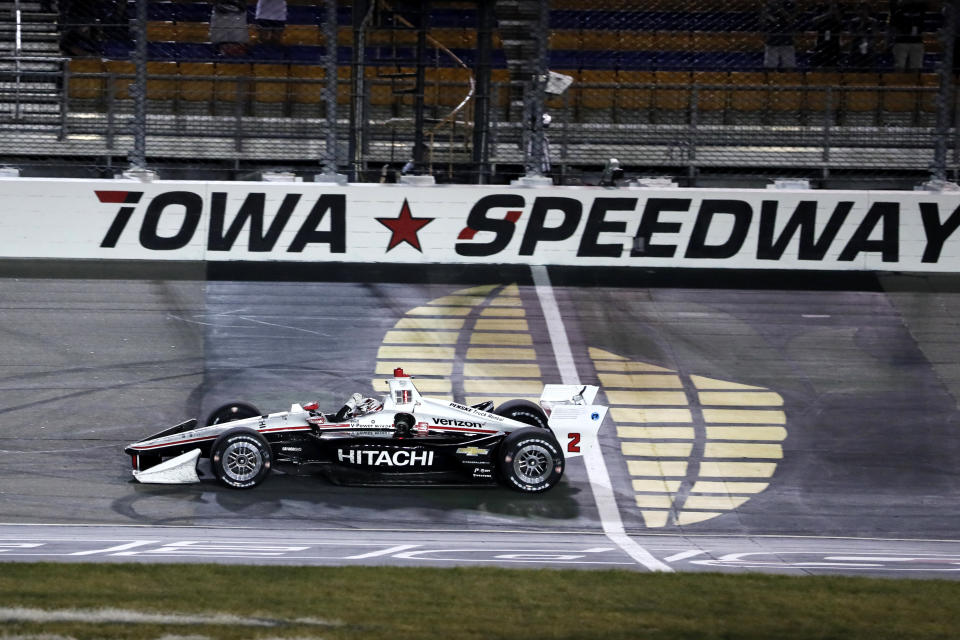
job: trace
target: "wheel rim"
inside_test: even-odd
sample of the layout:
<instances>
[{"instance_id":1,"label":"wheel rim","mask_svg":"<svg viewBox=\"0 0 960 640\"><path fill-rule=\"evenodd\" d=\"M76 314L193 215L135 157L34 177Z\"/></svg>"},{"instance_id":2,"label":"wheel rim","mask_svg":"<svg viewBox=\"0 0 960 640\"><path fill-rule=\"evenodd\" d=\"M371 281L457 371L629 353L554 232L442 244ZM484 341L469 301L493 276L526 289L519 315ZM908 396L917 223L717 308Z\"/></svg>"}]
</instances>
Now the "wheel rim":
<instances>
[{"instance_id":1,"label":"wheel rim","mask_svg":"<svg viewBox=\"0 0 960 640\"><path fill-rule=\"evenodd\" d=\"M225 450L222 456L224 474L233 481L240 482L247 481L255 477L262 467L263 459L259 450L247 442L236 442L229 445Z\"/></svg>"},{"instance_id":2,"label":"wheel rim","mask_svg":"<svg viewBox=\"0 0 960 640\"><path fill-rule=\"evenodd\" d=\"M545 482L552 470L553 464L553 456L547 449L540 445L531 443L524 446L518 451L514 458L513 467L515 473L519 479L528 484L539 484Z\"/></svg>"}]
</instances>

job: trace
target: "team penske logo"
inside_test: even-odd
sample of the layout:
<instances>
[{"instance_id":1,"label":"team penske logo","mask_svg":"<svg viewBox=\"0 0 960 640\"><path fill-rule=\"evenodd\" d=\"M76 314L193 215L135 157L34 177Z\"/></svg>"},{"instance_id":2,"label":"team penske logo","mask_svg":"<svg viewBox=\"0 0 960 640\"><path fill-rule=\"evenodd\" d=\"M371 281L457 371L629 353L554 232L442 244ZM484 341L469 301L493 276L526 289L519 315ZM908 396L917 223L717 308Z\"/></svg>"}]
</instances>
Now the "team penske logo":
<instances>
[{"instance_id":1,"label":"team penske logo","mask_svg":"<svg viewBox=\"0 0 960 640\"><path fill-rule=\"evenodd\" d=\"M384 450L338 449L337 455L340 462L347 462L351 464L371 466L399 467L420 466L433 466L434 451L419 451L399 450L392 452Z\"/></svg>"}]
</instances>

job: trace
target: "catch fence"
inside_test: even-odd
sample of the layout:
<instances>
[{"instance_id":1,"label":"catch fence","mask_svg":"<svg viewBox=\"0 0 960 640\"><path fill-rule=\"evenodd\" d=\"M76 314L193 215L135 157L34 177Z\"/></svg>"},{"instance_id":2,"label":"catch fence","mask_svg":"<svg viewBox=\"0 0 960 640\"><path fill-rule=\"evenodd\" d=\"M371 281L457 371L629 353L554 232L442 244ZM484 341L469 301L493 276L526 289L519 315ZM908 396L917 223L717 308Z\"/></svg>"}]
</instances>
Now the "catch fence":
<instances>
[{"instance_id":1,"label":"catch fence","mask_svg":"<svg viewBox=\"0 0 960 640\"><path fill-rule=\"evenodd\" d=\"M885 186L957 179L960 154L953 61L956 33L955 2L730 0L721 7L705 0L499 0L495 2L424 0L286 1L20 0L0 3L0 148L3 162L29 174L111 175L133 166L171 177L239 178L273 169L309 176L342 174L355 181L394 181L404 174L430 174L441 182L493 183L541 175L561 184L613 183L621 177L665 176L682 185L766 183L775 178L803 178L823 186L859 184Z\"/></svg>"}]
</instances>

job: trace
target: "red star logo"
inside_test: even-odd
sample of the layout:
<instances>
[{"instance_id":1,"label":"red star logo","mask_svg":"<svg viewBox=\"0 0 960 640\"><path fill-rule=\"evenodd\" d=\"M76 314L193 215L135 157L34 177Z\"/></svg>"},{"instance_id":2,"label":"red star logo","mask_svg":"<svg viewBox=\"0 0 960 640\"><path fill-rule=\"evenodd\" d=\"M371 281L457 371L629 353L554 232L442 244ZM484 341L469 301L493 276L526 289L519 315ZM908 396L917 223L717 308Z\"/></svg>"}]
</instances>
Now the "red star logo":
<instances>
[{"instance_id":1,"label":"red star logo","mask_svg":"<svg viewBox=\"0 0 960 640\"><path fill-rule=\"evenodd\" d=\"M420 229L434 220L433 218L413 218L407 200L405 199L398 218L376 218L377 221L392 231L392 236L386 251L389 251L404 241L422 253L422 249L417 234Z\"/></svg>"}]
</instances>

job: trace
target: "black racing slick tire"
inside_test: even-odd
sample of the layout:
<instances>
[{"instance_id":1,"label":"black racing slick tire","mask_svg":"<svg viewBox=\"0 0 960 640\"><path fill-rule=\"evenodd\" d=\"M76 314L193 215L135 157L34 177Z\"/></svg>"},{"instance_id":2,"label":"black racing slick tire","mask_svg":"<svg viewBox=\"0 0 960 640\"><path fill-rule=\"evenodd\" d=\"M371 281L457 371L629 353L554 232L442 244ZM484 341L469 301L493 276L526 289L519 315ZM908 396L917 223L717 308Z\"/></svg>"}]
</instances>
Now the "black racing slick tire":
<instances>
[{"instance_id":1,"label":"black racing slick tire","mask_svg":"<svg viewBox=\"0 0 960 640\"><path fill-rule=\"evenodd\" d=\"M269 473L272 462L271 448L262 435L249 429L239 428L222 433L212 445L210 459L213 472L221 483L228 487L238 489L249 489L261 484Z\"/></svg>"},{"instance_id":2,"label":"black racing slick tire","mask_svg":"<svg viewBox=\"0 0 960 640\"><path fill-rule=\"evenodd\" d=\"M543 429L549 430L547 417L541 408L531 401L519 399L506 401L493 411L497 415Z\"/></svg>"},{"instance_id":3,"label":"black racing slick tire","mask_svg":"<svg viewBox=\"0 0 960 640\"><path fill-rule=\"evenodd\" d=\"M209 426L259 416L263 414L253 405L242 402L232 402L216 408L209 416L206 423Z\"/></svg>"},{"instance_id":4,"label":"black racing slick tire","mask_svg":"<svg viewBox=\"0 0 960 640\"><path fill-rule=\"evenodd\" d=\"M509 434L500 445L497 460L499 476L504 484L514 490L526 493L540 493L548 490L560 482L564 469L564 458L561 448L552 435L535 428L516 430Z\"/></svg>"}]
</instances>

